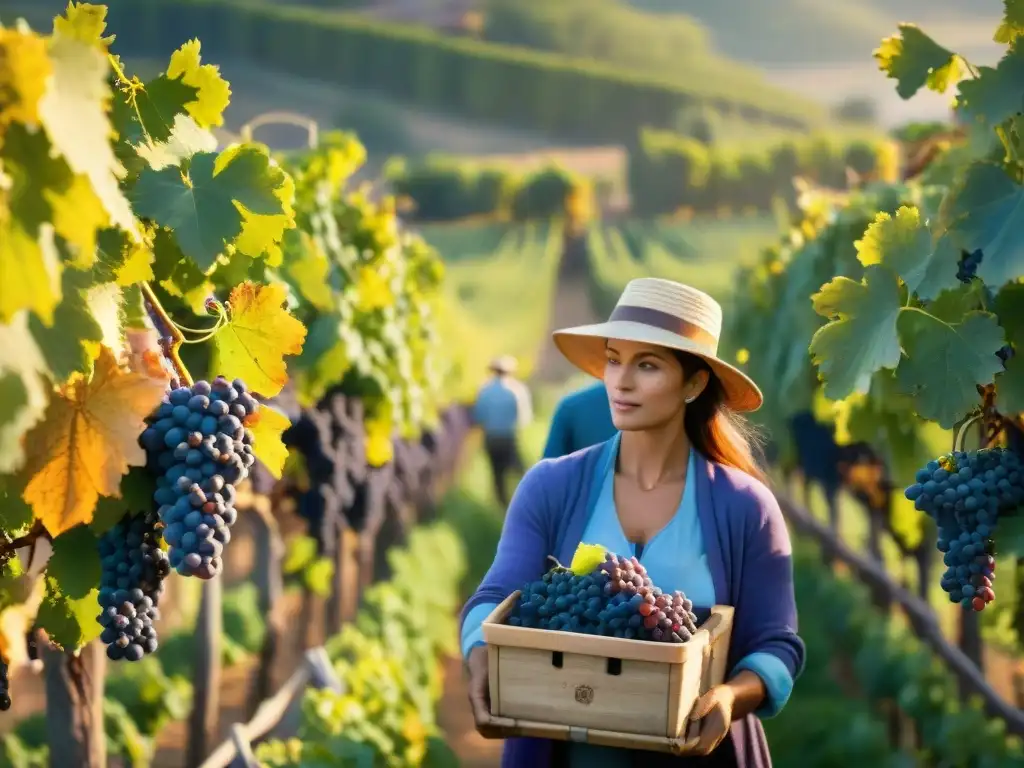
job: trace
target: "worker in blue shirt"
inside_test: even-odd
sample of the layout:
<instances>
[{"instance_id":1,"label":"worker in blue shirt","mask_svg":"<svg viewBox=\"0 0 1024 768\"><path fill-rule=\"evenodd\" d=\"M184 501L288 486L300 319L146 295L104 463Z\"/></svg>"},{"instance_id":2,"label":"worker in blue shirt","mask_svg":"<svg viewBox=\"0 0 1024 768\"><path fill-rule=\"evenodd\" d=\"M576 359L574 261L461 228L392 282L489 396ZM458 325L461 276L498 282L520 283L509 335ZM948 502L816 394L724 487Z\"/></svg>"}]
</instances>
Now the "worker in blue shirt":
<instances>
[{"instance_id":1,"label":"worker in blue shirt","mask_svg":"<svg viewBox=\"0 0 1024 768\"><path fill-rule=\"evenodd\" d=\"M518 444L518 430L532 421L532 406L529 391L523 383L514 378L516 360L508 355L491 362L490 370L493 375L479 390L473 410L474 422L482 428L484 435L484 446L491 467L495 496L502 505L507 507L509 501L508 484L510 474L525 472Z\"/></svg>"},{"instance_id":2,"label":"worker in blue shirt","mask_svg":"<svg viewBox=\"0 0 1024 768\"><path fill-rule=\"evenodd\" d=\"M603 380L599 381L583 389L572 393L561 399L554 412L547 441L543 454L543 458L553 458L569 454L581 449L603 442L611 438L617 431L612 422L608 397Z\"/></svg>"}]
</instances>

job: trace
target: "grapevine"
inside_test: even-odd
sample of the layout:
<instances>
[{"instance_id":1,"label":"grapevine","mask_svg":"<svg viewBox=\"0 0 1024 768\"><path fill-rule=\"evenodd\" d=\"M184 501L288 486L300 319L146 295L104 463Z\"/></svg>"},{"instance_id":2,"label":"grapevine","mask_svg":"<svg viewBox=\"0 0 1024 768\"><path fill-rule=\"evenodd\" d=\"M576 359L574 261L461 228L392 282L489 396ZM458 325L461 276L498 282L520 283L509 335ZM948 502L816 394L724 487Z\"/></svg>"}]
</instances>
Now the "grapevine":
<instances>
[{"instance_id":1,"label":"grapevine","mask_svg":"<svg viewBox=\"0 0 1024 768\"><path fill-rule=\"evenodd\" d=\"M106 35L106 6L71 2L47 34L20 23L0 31L0 249L0 518L0 644L2 704L9 705L9 677L26 659L28 630L40 629L49 643L72 654L98 638L112 660L136 661L158 649L156 626L164 582L171 572L208 578L216 575L235 519L233 488L257 462L280 478L286 452L280 437L289 420L266 403L288 383L287 359L301 353L307 330L286 308L290 288L262 265L280 267L285 234L295 227L295 182L263 145L242 142L219 151L212 130L222 125L231 90L215 66L202 62L200 41L190 40L172 54L164 72L146 81L131 73L113 50L115 39ZM161 420L183 416L176 408L191 403L186 419L169 427Z\"/></svg>"},{"instance_id":2,"label":"grapevine","mask_svg":"<svg viewBox=\"0 0 1024 768\"><path fill-rule=\"evenodd\" d=\"M912 179L895 184L872 181L846 193L807 188L800 199L801 215L792 230L739 280L733 335L750 356L743 366L767 388L765 421L775 435L786 435L793 416L810 411L827 423L833 423L839 444L863 442L875 448L904 492L894 499L891 527L917 542L933 530L946 567L939 581L953 602L980 611L994 599L992 558L1023 552L1020 455L1005 439L1004 423L1016 423L1024 409L1024 364L1017 350L1024 336L1024 273L1019 205L1024 196L1018 125L1019 64L1024 47L1011 9L995 37L1007 47L997 66L976 66L934 40L913 24L905 24L874 53L881 70L896 81L901 98L910 98L923 87L937 92L956 91L954 110L963 138L939 150L932 162ZM956 426L982 421L986 450L968 451L957 441L951 454L937 447ZM810 356L794 354L794 346L810 350Z\"/></svg>"},{"instance_id":3,"label":"grapevine","mask_svg":"<svg viewBox=\"0 0 1024 768\"><path fill-rule=\"evenodd\" d=\"M512 626L669 643L682 643L691 639L696 630L697 617L693 612L693 603L679 590L669 595L653 584L644 567L635 557L628 558L608 552L597 568L589 572L576 572L557 563L539 579L525 585L508 622Z\"/></svg>"}]
</instances>

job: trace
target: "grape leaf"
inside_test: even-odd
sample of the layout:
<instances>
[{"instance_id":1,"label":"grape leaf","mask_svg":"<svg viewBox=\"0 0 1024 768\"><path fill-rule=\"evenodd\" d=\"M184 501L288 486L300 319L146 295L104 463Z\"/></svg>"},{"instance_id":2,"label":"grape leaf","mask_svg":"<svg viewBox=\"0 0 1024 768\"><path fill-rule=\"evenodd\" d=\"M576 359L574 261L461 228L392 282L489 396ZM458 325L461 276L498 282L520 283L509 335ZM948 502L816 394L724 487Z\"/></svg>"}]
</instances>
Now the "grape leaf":
<instances>
[{"instance_id":1,"label":"grape leaf","mask_svg":"<svg viewBox=\"0 0 1024 768\"><path fill-rule=\"evenodd\" d=\"M195 99L185 104L188 112L200 127L208 128L222 126L224 121L223 114L229 103L231 92L228 84L220 75L217 65L201 64L201 44L196 38L183 45L171 55L166 77L177 79L196 91Z\"/></svg>"},{"instance_id":2,"label":"grape leaf","mask_svg":"<svg viewBox=\"0 0 1024 768\"><path fill-rule=\"evenodd\" d=\"M116 157L109 139L113 130L107 111L111 90L108 82L109 66L105 50L99 45L86 43L55 30L50 42L49 51L53 67L53 74L46 92L39 103L39 117L53 146L64 158L73 172L87 176L113 223L130 232L135 230L135 219L128 201L120 191L119 180L125 170Z\"/></svg>"},{"instance_id":3,"label":"grape leaf","mask_svg":"<svg viewBox=\"0 0 1024 768\"><path fill-rule=\"evenodd\" d=\"M858 258L863 265L882 264L896 272L903 280L909 290L925 300L935 298L940 292L957 286L957 261L961 252L948 237L942 237L935 243L928 227L922 222L919 210L915 207L903 206L896 211L895 218L886 212L879 212L860 240L855 242Z\"/></svg>"},{"instance_id":4,"label":"grape leaf","mask_svg":"<svg viewBox=\"0 0 1024 768\"><path fill-rule=\"evenodd\" d=\"M148 143L155 144L166 142L170 139L177 116L185 112L186 104L196 99L199 90L186 84L181 80L161 75L143 85L134 83L120 91L121 103L113 110L114 120L121 138L135 145Z\"/></svg>"},{"instance_id":5,"label":"grape leaf","mask_svg":"<svg viewBox=\"0 0 1024 768\"><path fill-rule=\"evenodd\" d=\"M264 403L256 413L246 417L245 424L252 432L254 437L253 448L255 455L265 466L272 476L277 479L281 478L288 451L282 440L283 431L291 426L290 419L279 411Z\"/></svg>"},{"instance_id":6,"label":"grape leaf","mask_svg":"<svg viewBox=\"0 0 1024 768\"><path fill-rule=\"evenodd\" d=\"M8 325L0 324L0 473L12 472L22 465L24 458L22 437L42 418L48 401L49 387L44 377L48 373L42 354L28 329L28 314L23 312Z\"/></svg>"},{"instance_id":7,"label":"grape leaf","mask_svg":"<svg viewBox=\"0 0 1024 768\"><path fill-rule=\"evenodd\" d=\"M24 484L20 476L0 475L0 526L6 533L11 534L27 529L32 522L31 508L24 502L22 495Z\"/></svg>"},{"instance_id":8,"label":"grape leaf","mask_svg":"<svg viewBox=\"0 0 1024 768\"><path fill-rule=\"evenodd\" d=\"M293 575L300 572L306 568L316 559L318 551L317 540L311 536L294 536L287 542L284 560L281 567L284 575Z\"/></svg>"},{"instance_id":9,"label":"grape leaf","mask_svg":"<svg viewBox=\"0 0 1024 768\"><path fill-rule=\"evenodd\" d=\"M87 299L88 291L93 285L93 277L90 272L72 269L66 269L62 281L63 301L58 305L51 327L46 327L37 317L32 316L29 321L29 328L56 382L64 382L73 374L87 372L92 363L94 346L91 350L88 343L99 343L103 337L103 331L92 314Z\"/></svg>"},{"instance_id":10,"label":"grape leaf","mask_svg":"<svg viewBox=\"0 0 1024 768\"><path fill-rule=\"evenodd\" d=\"M939 319L949 323L959 323L967 313L981 309L986 309L983 293L984 288L980 281L973 280L968 284L959 284L956 288L944 291L927 305L927 311Z\"/></svg>"},{"instance_id":11,"label":"grape leaf","mask_svg":"<svg viewBox=\"0 0 1024 768\"><path fill-rule=\"evenodd\" d=\"M0 130L11 123L38 124L39 120L38 106L47 88L47 83L53 69L48 53L46 39L31 31L0 27L0 82L5 83L4 98L0 102Z\"/></svg>"},{"instance_id":12,"label":"grape leaf","mask_svg":"<svg viewBox=\"0 0 1024 768\"><path fill-rule=\"evenodd\" d=\"M961 72L960 60L957 55L938 44L913 24L902 23L898 25L899 34L884 39L874 54L880 68L888 77L897 81L896 91L902 99L910 99L924 86L941 94L960 78Z\"/></svg>"},{"instance_id":13,"label":"grape leaf","mask_svg":"<svg viewBox=\"0 0 1024 768\"><path fill-rule=\"evenodd\" d=\"M242 210L259 215L270 216L284 214L284 208L275 191L285 183L286 174L279 168L270 164L269 156L260 148L246 145L233 152L223 161L216 154L205 152L196 154L190 161L187 176L175 166L158 170L144 169L132 191L137 213L173 231L180 249L205 272L213 266L218 255L241 234L244 221Z\"/></svg>"},{"instance_id":14,"label":"grape leaf","mask_svg":"<svg viewBox=\"0 0 1024 768\"><path fill-rule=\"evenodd\" d=\"M998 552L1000 557L1024 558L1024 516L1019 515L1000 516L997 536Z\"/></svg>"},{"instance_id":15,"label":"grape leaf","mask_svg":"<svg viewBox=\"0 0 1024 768\"><path fill-rule=\"evenodd\" d=\"M1024 33L1024 0L1004 0L1004 14L1003 19L994 36L993 41L1006 44L1012 43Z\"/></svg>"},{"instance_id":16,"label":"grape leaf","mask_svg":"<svg viewBox=\"0 0 1024 768\"><path fill-rule=\"evenodd\" d=\"M98 537L120 522L126 513L152 510L153 494L156 489L156 479L149 469L142 467L132 467L122 479L120 486L121 494L120 498L101 497L97 503L93 518L89 526Z\"/></svg>"},{"instance_id":17,"label":"grape leaf","mask_svg":"<svg viewBox=\"0 0 1024 768\"><path fill-rule=\"evenodd\" d=\"M993 309L999 318L1000 324L1006 332L1007 342L1018 346L1024 353L1024 283L1014 282L1005 285L996 296Z\"/></svg>"},{"instance_id":18,"label":"grape leaf","mask_svg":"<svg viewBox=\"0 0 1024 768\"><path fill-rule=\"evenodd\" d=\"M1007 362L1005 371L999 374L995 380L996 384L997 404L1002 413L1019 413L1024 411L1024 353L1016 355Z\"/></svg>"},{"instance_id":19,"label":"grape leaf","mask_svg":"<svg viewBox=\"0 0 1024 768\"><path fill-rule=\"evenodd\" d=\"M1024 110L1024 89L1020 86L1024 75L1024 51L1018 41L1011 46L995 68L984 66L978 67L978 77L966 79L960 83L956 109L965 122L994 127Z\"/></svg>"},{"instance_id":20,"label":"grape leaf","mask_svg":"<svg viewBox=\"0 0 1024 768\"><path fill-rule=\"evenodd\" d=\"M952 194L945 214L950 222L950 233L962 248L970 252L980 249L984 256L976 272L986 285L1000 287L1024 274L1024 188L1011 179L999 166L986 163L974 163L966 170L961 184Z\"/></svg>"},{"instance_id":21,"label":"grape leaf","mask_svg":"<svg viewBox=\"0 0 1024 768\"><path fill-rule=\"evenodd\" d=\"M102 628L96 620L99 607L98 599L99 589L91 588L85 595L75 598L63 594L57 581L49 576L46 580L46 589L36 617L36 625L45 631L50 641L63 650L76 651L101 634Z\"/></svg>"},{"instance_id":22,"label":"grape leaf","mask_svg":"<svg viewBox=\"0 0 1024 768\"><path fill-rule=\"evenodd\" d=\"M825 382L824 391L828 398L839 401L854 392L868 392L872 374L883 368L895 368L900 362L900 347L895 324L902 308L899 284L895 274L883 266L873 265L865 268L864 278L860 282L837 276L812 297L815 312L831 320L816 331L810 342L811 356Z\"/></svg>"},{"instance_id":23,"label":"grape leaf","mask_svg":"<svg viewBox=\"0 0 1024 768\"><path fill-rule=\"evenodd\" d=\"M307 331L302 323L290 315L285 307L286 291L281 284L258 285L247 282L235 287L229 298L230 319L213 338L212 370L229 378L241 378L252 391L269 398L276 396L287 382L287 372L283 356L300 354Z\"/></svg>"},{"instance_id":24,"label":"grape leaf","mask_svg":"<svg viewBox=\"0 0 1024 768\"><path fill-rule=\"evenodd\" d=\"M207 297L213 290L212 283L193 261L182 253L175 240L174 233L159 227L154 233L152 246L154 275L161 287L171 295L183 299L197 315L205 313L204 305Z\"/></svg>"},{"instance_id":25,"label":"grape leaf","mask_svg":"<svg viewBox=\"0 0 1024 768\"><path fill-rule=\"evenodd\" d=\"M305 231L295 229L285 233L284 240L286 255L282 269L282 274L294 291L315 309L322 313L330 313L334 308L335 302L330 280L331 264L315 238Z\"/></svg>"},{"instance_id":26,"label":"grape leaf","mask_svg":"<svg viewBox=\"0 0 1024 768\"><path fill-rule=\"evenodd\" d=\"M280 244L285 232L295 227L295 212L293 206L295 195L294 180L286 174L281 185L276 188L274 193L281 203L283 214L265 216L243 211L243 227L236 243L236 250L253 258L264 257L270 267L279 267L283 261L283 253Z\"/></svg>"},{"instance_id":27,"label":"grape leaf","mask_svg":"<svg viewBox=\"0 0 1024 768\"><path fill-rule=\"evenodd\" d=\"M27 459L25 473L30 478L23 496L33 509L33 513L53 536L91 519L99 496L120 496L120 480L130 466L144 464L146 455L138 443L138 437L145 427L144 418L160 403L165 387L163 381L120 370L112 351L102 347L90 381L78 376L52 399L44 420L26 438Z\"/></svg>"},{"instance_id":28,"label":"grape leaf","mask_svg":"<svg viewBox=\"0 0 1024 768\"><path fill-rule=\"evenodd\" d=\"M49 225L53 218L53 211L47 195L49 191L65 189L71 183L72 175L64 160L50 157L51 146L41 131L33 133L19 123L8 128L0 149L0 183L0 203L0 322L8 322L15 313L24 308L31 309L46 324L53 323L53 313L60 299L60 258L53 240L53 229Z\"/></svg>"},{"instance_id":29,"label":"grape leaf","mask_svg":"<svg viewBox=\"0 0 1024 768\"><path fill-rule=\"evenodd\" d=\"M897 379L902 391L914 395L917 414L949 430L979 402L977 387L991 384L1003 365L995 353L1004 345L1004 333L993 314L982 312L970 312L960 324L948 324L921 310L903 312L899 320L900 337L906 356L897 369Z\"/></svg>"},{"instance_id":30,"label":"grape leaf","mask_svg":"<svg viewBox=\"0 0 1024 768\"><path fill-rule=\"evenodd\" d=\"M103 33L106 29L106 17L108 10L106 6L86 3L75 3L69 2L66 11L66 16L57 16L54 20L54 31L62 36L77 40L91 45L99 44L106 48L113 42L114 36L103 37Z\"/></svg>"},{"instance_id":31,"label":"grape leaf","mask_svg":"<svg viewBox=\"0 0 1024 768\"><path fill-rule=\"evenodd\" d=\"M94 270L94 277L100 282L114 282L123 288L155 279L152 267L154 257L151 249L144 241L133 242L120 230L110 228L102 231L99 236L97 247L97 263Z\"/></svg>"},{"instance_id":32,"label":"grape leaf","mask_svg":"<svg viewBox=\"0 0 1024 768\"><path fill-rule=\"evenodd\" d=\"M85 597L101 580L101 564L98 547L98 539L92 530L87 525L78 525L55 537L52 544L53 550L47 565L47 576L56 582L61 594L73 599Z\"/></svg>"},{"instance_id":33,"label":"grape leaf","mask_svg":"<svg viewBox=\"0 0 1024 768\"><path fill-rule=\"evenodd\" d=\"M170 167L180 167L197 154L204 152L211 153L217 151L218 141L216 136L209 131L198 126L192 118L180 113L174 119L169 138L165 142L159 143L148 142L134 147L137 154L152 170L157 171Z\"/></svg>"},{"instance_id":34,"label":"grape leaf","mask_svg":"<svg viewBox=\"0 0 1024 768\"><path fill-rule=\"evenodd\" d=\"M43 192L52 208L54 229L73 247L74 258L70 264L78 268L87 269L92 266L96 258L97 232L109 225L109 217L101 202L93 190L89 179L82 175L75 175L66 190L59 193L53 190Z\"/></svg>"}]
</instances>

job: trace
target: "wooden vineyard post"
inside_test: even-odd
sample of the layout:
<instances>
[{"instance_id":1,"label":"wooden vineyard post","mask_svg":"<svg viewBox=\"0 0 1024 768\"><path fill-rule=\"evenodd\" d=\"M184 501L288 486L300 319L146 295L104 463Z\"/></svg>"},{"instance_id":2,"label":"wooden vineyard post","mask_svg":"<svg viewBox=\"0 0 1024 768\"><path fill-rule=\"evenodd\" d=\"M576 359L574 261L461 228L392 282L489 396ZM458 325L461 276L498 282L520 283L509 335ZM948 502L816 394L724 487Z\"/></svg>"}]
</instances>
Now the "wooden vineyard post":
<instances>
[{"instance_id":1,"label":"wooden vineyard post","mask_svg":"<svg viewBox=\"0 0 1024 768\"><path fill-rule=\"evenodd\" d=\"M275 658L280 647L284 629L284 616L280 613L283 606L281 599L284 590L282 564L285 554L285 547L278 525L269 508L269 500L264 496L254 496L249 500L253 520L257 522L257 562L262 564L254 574L259 593L260 610L266 618L266 632L260 652L252 694L248 703L250 717L261 702L269 696L273 685L273 670Z\"/></svg>"},{"instance_id":2,"label":"wooden vineyard post","mask_svg":"<svg viewBox=\"0 0 1024 768\"><path fill-rule=\"evenodd\" d=\"M55 649L47 643L42 644L46 699L46 727L52 768L71 766L78 768L106 768L106 741L103 716L103 694L107 659L104 645L96 640L81 649L77 656Z\"/></svg>"},{"instance_id":3,"label":"wooden vineyard post","mask_svg":"<svg viewBox=\"0 0 1024 768\"><path fill-rule=\"evenodd\" d=\"M203 583L201 601L196 630L197 643L193 679L194 700L192 712L190 716L186 768L198 768L203 762L208 752L218 724L221 668L222 604L222 578L218 576Z\"/></svg>"}]
</instances>

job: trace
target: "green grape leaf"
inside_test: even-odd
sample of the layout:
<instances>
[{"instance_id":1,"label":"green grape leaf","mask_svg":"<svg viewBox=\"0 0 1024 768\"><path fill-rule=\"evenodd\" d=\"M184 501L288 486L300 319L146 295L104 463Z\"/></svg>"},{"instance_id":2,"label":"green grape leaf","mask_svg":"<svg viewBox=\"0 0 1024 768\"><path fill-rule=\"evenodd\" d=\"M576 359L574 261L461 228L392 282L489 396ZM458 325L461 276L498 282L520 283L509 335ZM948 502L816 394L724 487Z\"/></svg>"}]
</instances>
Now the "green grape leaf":
<instances>
[{"instance_id":1,"label":"green grape leaf","mask_svg":"<svg viewBox=\"0 0 1024 768\"><path fill-rule=\"evenodd\" d=\"M935 298L941 291L957 287L957 263L960 251L947 236L935 242L927 225L922 222L919 210L915 207L903 206L897 210L895 218L886 212L879 212L860 240L855 242L858 258L865 267L875 264L883 264L897 273L903 280L909 290L925 300Z\"/></svg>"},{"instance_id":2,"label":"green grape leaf","mask_svg":"<svg viewBox=\"0 0 1024 768\"><path fill-rule=\"evenodd\" d=\"M176 117L185 112L186 105L195 100L199 90L186 84L182 80L160 75L146 84L127 87L120 91L113 113L120 138L133 144L151 143L155 144L170 140Z\"/></svg>"},{"instance_id":3,"label":"green grape leaf","mask_svg":"<svg viewBox=\"0 0 1024 768\"><path fill-rule=\"evenodd\" d=\"M873 265L865 268L864 279L858 282L845 277L835 277L811 298L815 311L831 321L816 331L810 342L810 353L825 383L824 392L829 399L840 400L855 392L867 393L872 375L884 368L896 368L900 360L900 348L896 325L901 309L900 287L896 275L884 266Z\"/></svg>"},{"instance_id":4,"label":"green grape leaf","mask_svg":"<svg viewBox=\"0 0 1024 768\"><path fill-rule=\"evenodd\" d=\"M89 589L82 597L76 598L63 594L56 579L47 577L45 593L36 618L36 625L46 631L48 639L63 650L76 651L100 635L102 629L96 619L99 610L98 595L100 591L96 588Z\"/></svg>"},{"instance_id":5,"label":"green grape leaf","mask_svg":"<svg viewBox=\"0 0 1024 768\"><path fill-rule=\"evenodd\" d=\"M94 44L85 42L55 30L49 50L54 70L47 90L39 104L39 116L54 149L63 156L71 170L88 178L111 222L128 231L135 231L136 221L129 204L118 184L125 171L115 155L110 138L114 130L108 115L108 103L112 96L108 81L109 63L103 50Z\"/></svg>"},{"instance_id":6,"label":"green grape leaf","mask_svg":"<svg viewBox=\"0 0 1024 768\"><path fill-rule=\"evenodd\" d=\"M995 316L984 312L971 312L958 324L948 324L922 310L903 312L899 320L899 337L906 355L897 369L897 379L903 392L914 395L916 411L922 418L937 422L943 429L950 429L981 401L976 387L991 384L1003 367L996 353L1004 344L1004 333Z\"/></svg>"},{"instance_id":7,"label":"green grape leaf","mask_svg":"<svg viewBox=\"0 0 1024 768\"><path fill-rule=\"evenodd\" d=\"M1003 19L994 36L993 41L1006 44L1012 43L1024 33L1024 0L1004 0L1004 14Z\"/></svg>"},{"instance_id":8,"label":"green grape leaf","mask_svg":"<svg viewBox=\"0 0 1024 768\"><path fill-rule=\"evenodd\" d=\"M1019 413L1024 412L1024 353L1017 354L1006 363L1006 370L996 377L996 386L997 404L1000 411L1004 413Z\"/></svg>"},{"instance_id":9,"label":"green grape leaf","mask_svg":"<svg viewBox=\"0 0 1024 768\"><path fill-rule=\"evenodd\" d=\"M120 485L121 497L100 497L89 525L93 532L98 536L106 532L119 522L127 512L139 512L151 510L153 503L153 494L156 488L156 482L152 472L144 467L131 467L128 473L122 477Z\"/></svg>"},{"instance_id":10,"label":"green grape leaf","mask_svg":"<svg viewBox=\"0 0 1024 768\"><path fill-rule=\"evenodd\" d=\"M959 284L955 289L943 291L936 299L928 304L927 311L938 319L954 324L961 322L966 314L984 308L983 286L980 282L975 280L968 284Z\"/></svg>"},{"instance_id":11,"label":"green grape leaf","mask_svg":"<svg viewBox=\"0 0 1024 768\"><path fill-rule=\"evenodd\" d=\"M211 132L198 126L194 120L186 115L179 114L175 118L168 140L161 143L146 143L138 145L135 149L137 156L147 164L152 170L157 171L170 167L181 167L194 156L202 152L215 153L218 145L217 137Z\"/></svg>"},{"instance_id":12,"label":"green grape leaf","mask_svg":"<svg viewBox=\"0 0 1024 768\"><path fill-rule=\"evenodd\" d=\"M915 95L923 86L941 94L960 78L961 66L959 56L938 44L913 24L902 23L898 25L899 34L884 39L874 54L880 68L888 77L897 81L897 92L901 98L908 99Z\"/></svg>"},{"instance_id":13,"label":"green grape leaf","mask_svg":"<svg viewBox=\"0 0 1024 768\"><path fill-rule=\"evenodd\" d=\"M284 242L286 252L282 272L286 280L299 297L321 313L329 313L334 309L335 303L330 279L331 264L315 238L307 232L295 229L285 233Z\"/></svg>"},{"instance_id":14,"label":"green grape leaf","mask_svg":"<svg viewBox=\"0 0 1024 768\"><path fill-rule=\"evenodd\" d=\"M212 292L213 287L212 283L194 261L183 254L178 246L173 233L166 229L160 228L154 233L152 250L154 275L160 286L171 295L180 298L189 305L193 312L201 315L205 313L204 305L206 297Z\"/></svg>"},{"instance_id":15,"label":"green grape leaf","mask_svg":"<svg viewBox=\"0 0 1024 768\"><path fill-rule=\"evenodd\" d=\"M204 272L213 267L217 256L236 240L242 231L244 219L242 211L265 216L282 215L285 209L275 191L285 183L286 174L279 168L271 165L266 151L254 146L243 145L232 151L217 155L206 152L196 154L189 163L187 173L176 167L143 170L132 193L138 215L173 231L179 247Z\"/></svg>"},{"instance_id":16,"label":"green grape leaf","mask_svg":"<svg viewBox=\"0 0 1024 768\"><path fill-rule=\"evenodd\" d=\"M32 508L21 498L26 483L23 477L0 474L0 528L9 534L13 534L29 527L33 520Z\"/></svg>"},{"instance_id":17,"label":"green grape leaf","mask_svg":"<svg viewBox=\"0 0 1024 768\"><path fill-rule=\"evenodd\" d=\"M284 357L301 353L307 331L302 323L289 314L285 306L286 290L283 285L275 283L262 286L247 282L235 287L229 298L229 320L213 337L212 369L230 379L241 378L251 390L265 397L275 397L288 381Z\"/></svg>"},{"instance_id":18,"label":"green grape leaf","mask_svg":"<svg viewBox=\"0 0 1024 768\"><path fill-rule=\"evenodd\" d=\"M995 67L982 66L978 68L978 77L966 79L960 83L956 109L965 122L994 127L1015 116L1024 109L1024 97L1020 84L1024 75L1024 50L1018 41L1014 43Z\"/></svg>"},{"instance_id":19,"label":"green grape leaf","mask_svg":"<svg viewBox=\"0 0 1024 768\"><path fill-rule=\"evenodd\" d=\"M34 316L30 318L29 325L32 334L55 379L59 382L65 382L73 373L84 373L89 372L93 359L90 343L97 344L103 340L103 330L92 314L88 301L88 290L94 286L92 272L69 269L64 272L62 283L63 300L57 308L52 327L47 327Z\"/></svg>"},{"instance_id":20,"label":"green grape leaf","mask_svg":"<svg viewBox=\"0 0 1024 768\"><path fill-rule=\"evenodd\" d=\"M1005 331L1008 343L1024 348L1024 283L1013 282L1005 285L996 295L993 310L999 318L1000 324Z\"/></svg>"},{"instance_id":21,"label":"green grape leaf","mask_svg":"<svg viewBox=\"0 0 1024 768\"><path fill-rule=\"evenodd\" d=\"M1000 287L1024 274L1024 188L1011 179L999 166L986 163L975 163L966 170L960 186L953 192L945 214L950 222L949 232L963 249L971 252L980 249L984 255L976 273L987 286Z\"/></svg>"},{"instance_id":22,"label":"green grape leaf","mask_svg":"<svg viewBox=\"0 0 1024 768\"><path fill-rule=\"evenodd\" d=\"M1024 558L1024 515L1018 515L1000 516L998 528L995 534L996 546L999 557Z\"/></svg>"},{"instance_id":23,"label":"green grape leaf","mask_svg":"<svg viewBox=\"0 0 1024 768\"><path fill-rule=\"evenodd\" d=\"M61 593L68 598L77 599L85 597L101 580L101 565L98 547L98 539L88 525L77 525L56 537L53 541L53 551L47 565L47 576L56 581Z\"/></svg>"},{"instance_id":24,"label":"green grape leaf","mask_svg":"<svg viewBox=\"0 0 1024 768\"><path fill-rule=\"evenodd\" d=\"M45 377L50 375L42 353L29 330L29 315L23 311L8 325L0 324L0 473L12 472L20 467L25 458L22 438L42 418L49 400L49 389Z\"/></svg>"}]
</instances>

